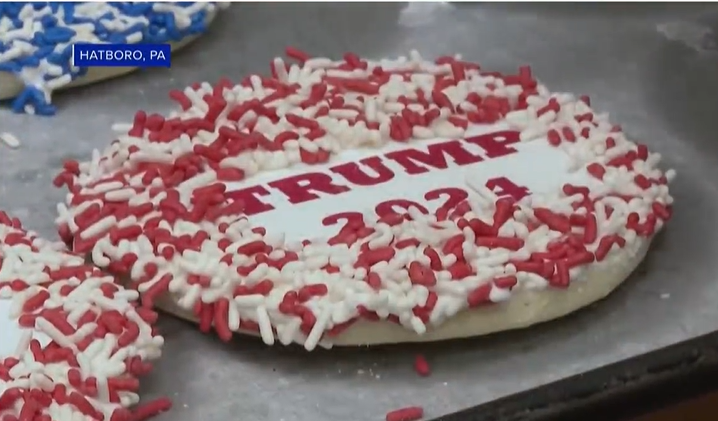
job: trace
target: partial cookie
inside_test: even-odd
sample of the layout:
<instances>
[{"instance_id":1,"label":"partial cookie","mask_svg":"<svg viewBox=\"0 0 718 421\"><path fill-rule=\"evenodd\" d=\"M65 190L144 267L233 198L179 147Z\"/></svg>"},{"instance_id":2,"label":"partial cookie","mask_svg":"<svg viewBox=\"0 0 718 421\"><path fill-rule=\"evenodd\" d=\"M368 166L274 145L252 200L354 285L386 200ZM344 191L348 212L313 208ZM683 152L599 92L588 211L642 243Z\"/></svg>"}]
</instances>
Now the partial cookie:
<instances>
[{"instance_id":1,"label":"partial cookie","mask_svg":"<svg viewBox=\"0 0 718 421\"><path fill-rule=\"evenodd\" d=\"M456 56L426 62L416 53L393 60L369 61L348 53L343 60L315 58L290 48L288 54L298 65L274 59L270 75L251 75L238 84L225 80L213 86L205 82L169 94L181 107L166 117L140 111L105 151L82 163L68 162L55 183L70 188L66 203L58 206L61 235L78 253L88 253L96 264L127 275L146 299L175 314L197 321L204 332L213 327L225 341L237 331L261 336L266 344L299 342L306 347L428 341L470 336L527 326L565 315L604 297L629 276L645 254L652 238L670 217L672 201L667 184L675 172L658 169L659 155L628 139L621 129L590 108L589 99L548 92L525 66L511 76L487 71Z\"/></svg>"},{"instance_id":2,"label":"partial cookie","mask_svg":"<svg viewBox=\"0 0 718 421\"><path fill-rule=\"evenodd\" d=\"M68 421L79 419L102 419L112 421L136 421L168 409L170 401L162 399L133 408L138 402L139 377L152 369L149 361L160 356L164 338L154 333L152 326L158 316L152 310L134 306L139 293L119 286L113 277L85 263L84 258L67 252L61 244L51 244L22 229L19 221L0 212L0 333L0 420L21 420Z\"/></svg>"},{"instance_id":3,"label":"partial cookie","mask_svg":"<svg viewBox=\"0 0 718 421\"><path fill-rule=\"evenodd\" d=\"M119 44L153 44L170 43L173 51L183 47L204 33L215 17L219 4L215 2L194 3L116 2L48 3L36 2L16 2L0 4L0 88L0 99L13 98L12 107L15 112L25 112L33 114L52 115L57 110L51 104L51 95L55 90L81 86L128 73L137 68L131 67L80 68L72 64L72 49L74 43Z\"/></svg>"}]
</instances>

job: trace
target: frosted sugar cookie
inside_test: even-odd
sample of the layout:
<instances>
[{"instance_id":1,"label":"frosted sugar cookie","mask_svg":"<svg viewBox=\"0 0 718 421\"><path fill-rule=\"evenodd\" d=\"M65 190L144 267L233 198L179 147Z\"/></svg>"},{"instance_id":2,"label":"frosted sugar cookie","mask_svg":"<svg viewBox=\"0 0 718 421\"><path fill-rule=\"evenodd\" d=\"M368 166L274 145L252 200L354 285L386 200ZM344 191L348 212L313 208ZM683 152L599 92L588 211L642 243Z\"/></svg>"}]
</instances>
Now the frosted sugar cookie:
<instances>
[{"instance_id":1,"label":"frosted sugar cookie","mask_svg":"<svg viewBox=\"0 0 718 421\"><path fill-rule=\"evenodd\" d=\"M12 99L13 111L51 115L55 113L55 107L51 105L51 93L56 90L85 85L125 74L137 68L131 67L107 67L79 68L72 64L72 48L75 43L118 44L153 44L170 43L173 51L182 48L204 32L215 17L219 4L212 2L181 3L139 2L10 2L0 4L0 99Z\"/></svg>"},{"instance_id":2,"label":"frosted sugar cookie","mask_svg":"<svg viewBox=\"0 0 718 421\"><path fill-rule=\"evenodd\" d=\"M149 361L160 356L163 338L153 332L152 325L156 319L154 311L133 305L139 293L124 288L114 282L114 278L85 263L84 258L65 251L63 245L51 244L22 229L19 222L0 212L0 333L0 420L23 420L68 421L80 419L100 419L116 421L140 420L169 408L169 400L161 399L138 406L138 377L152 369Z\"/></svg>"},{"instance_id":3,"label":"frosted sugar cookie","mask_svg":"<svg viewBox=\"0 0 718 421\"><path fill-rule=\"evenodd\" d=\"M170 94L180 108L167 116L138 112L132 124L118 128L117 139L85 163L68 162L55 183L70 188L66 203L58 206L61 235L77 252L90 254L96 264L127 275L148 301L182 317L198 321L202 330L214 329L226 340L236 331L260 335L266 344L299 342L306 347L442 340L519 328L559 317L603 298L627 278L645 254L653 236L670 217L672 200L666 185L675 173L658 169L659 155L628 139L623 131L591 108L588 99L546 90L525 66L510 76L488 71L455 56L427 62L415 52L400 59L372 61L347 53L342 60L312 57L290 48L291 65L278 58L271 63L271 75L252 75L235 84L226 79L213 86L203 82Z\"/></svg>"}]
</instances>

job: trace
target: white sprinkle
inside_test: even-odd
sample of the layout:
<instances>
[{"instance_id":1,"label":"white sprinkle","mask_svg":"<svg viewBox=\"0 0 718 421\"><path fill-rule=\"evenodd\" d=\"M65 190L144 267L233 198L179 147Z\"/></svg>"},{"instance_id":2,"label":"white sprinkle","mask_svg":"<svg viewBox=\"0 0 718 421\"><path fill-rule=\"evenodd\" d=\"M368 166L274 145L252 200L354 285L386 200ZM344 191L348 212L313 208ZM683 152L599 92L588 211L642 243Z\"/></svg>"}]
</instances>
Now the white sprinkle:
<instances>
[{"instance_id":1,"label":"white sprinkle","mask_svg":"<svg viewBox=\"0 0 718 421\"><path fill-rule=\"evenodd\" d=\"M20 142L18 138L12 134L7 132L2 132L4 133L0 133L0 140L7 146L14 149L19 147L20 146Z\"/></svg>"}]
</instances>

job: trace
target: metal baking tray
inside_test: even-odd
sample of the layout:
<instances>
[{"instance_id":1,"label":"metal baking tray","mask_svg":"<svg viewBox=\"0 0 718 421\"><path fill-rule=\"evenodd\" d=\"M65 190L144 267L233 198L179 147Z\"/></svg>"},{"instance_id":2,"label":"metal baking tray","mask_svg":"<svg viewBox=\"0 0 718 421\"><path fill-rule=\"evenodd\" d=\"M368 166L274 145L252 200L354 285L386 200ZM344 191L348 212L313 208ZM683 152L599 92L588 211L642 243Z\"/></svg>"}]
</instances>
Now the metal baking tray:
<instances>
[{"instance_id":1,"label":"metal baking tray","mask_svg":"<svg viewBox=\"0 0 718 421\"><path fill-rule=\"evenodd\" d=\"M377 58L405 54L414 47L427 57L459 52L489 68L507 72L527 63L552 90L590 94L597 110L606 111L633 137L665 155L664 164L679 171L671 190L676 200L675 216L654 246L643 268L608 299L564 319L528 329L474 339L422 345L306 351L298 347L267 347L255 338L239 337L226 345L212 335L202 335L193 325L166 317L160 324L167 341L163 357L143 384L143 398L171 396L175 409L156 420L351 421L382 420L387 411L405 406L423 405L428 420L471 408L469 419L479 420L497 401L519 413L538 403L508 398L566 379L601 389L595 369L624 361L640 361L644 354L709 333L718 328L717 231L713 218L718 212L718 113L718 55L709 31L718 14L718 5L703 5L393 3L389 4L289 4L236 4L222 14L208 34L174 57L172 69L143 71L129 76L57 95L58 116L50 118L12 114L8 109L0 109L0 130L14 133L23 143L16 151L0 147L0 206L45 236L54 237L55 205L65 194L50 183L65 158L88 158L93 148L101 148L111 140L110 124L130 120L136 108L165 113L172 107L166 92L197 81L215 81L224 75L236 80L251 72L266 72L271 59L291 44L317 55L337 56L346 51ZM411 368L415 354L423 353L432 365L433 375L420 379Z\"/></svg>"}]
</instances>

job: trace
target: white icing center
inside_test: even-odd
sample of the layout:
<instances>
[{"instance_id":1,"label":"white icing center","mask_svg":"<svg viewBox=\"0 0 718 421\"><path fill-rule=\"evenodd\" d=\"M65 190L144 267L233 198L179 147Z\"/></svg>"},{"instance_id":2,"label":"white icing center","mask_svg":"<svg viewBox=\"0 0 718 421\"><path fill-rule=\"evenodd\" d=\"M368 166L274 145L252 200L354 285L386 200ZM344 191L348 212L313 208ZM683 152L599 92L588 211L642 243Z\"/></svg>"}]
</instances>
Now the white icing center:
<instances>
[{"instance_id":1,"label":"white icing center","mask_svg":"<svg viewBox=\"0 0 718 421\"><path fill-rule=\"evenodd\" d=\"M275 208L251 215L249 219L254 226L262 226L275 233L284 233L286 242L294 242L306 239L323 240L336 235L343 222L326 226L321 222L324 216L353 211L373 213L376 205L388 200L405 199L421 204L430 212L435 212L446 200L446 195L428 201L423 195L433 190L455 187L473 194L470 185L484 185L490 180L503 177L520 187L525 187L532 195L541 194L555 195L565 183L587 186L597 184L583 168L576 170L571 168L572 160L564 151L549 144L546 138L539 138L531 141L506 144L516 152L493 158L487 157L487 151L478 145L460 139L461 147L473 155L482 157L483 161L460 165L449 155L444 155L447 168L436 168L418 161L413 161L416 165L429 171L410 175L398 161L387 158L385 154L410 149L426 152L429 145L441 144L453 140L445 138L436 138L413 142L409 145L393 141L380 149L357 149L340 151L326 164L312 165L300 163L287 168L263 172L239 182L226 183L228 193L258 186L265 187L269 194L256 196L259 200ZM334 185L345 186L351 190L333 194L329 194L316 190L308 190L319 198L293 204L289 195L272 186L273 182L309 173L321 173L330 176ZM356 163L369 157L379 157L382 163L394 173L394 178L380 184L364 186L354 184L330 169L346 163ZM468 128L465 138L509 130L505 124L490 125L473 125ZM368 175L375 176L377 172L368 167L359 164Z\"/></svg>"},{"instance_id":2,"label":"white icing center","mask_svg":"<svg viewBox=\"0 0 718 421\"><path fill-rule=\"evenodd\" d=\"M17 323L17 315L13 314L13 300L9 298L0 298L0 336L2 340L0 340L0 360L12 356L17 357L16 353L20 344L24 345L32 339L37 339L44 348L50 341L50 338L42 332L30 329L32 337L28 337L27 333L29 329L23 328Z\"/></svg>"},{"instance_id":3,"label":"white icing center","mask_svg":"<svg viewBox=\"0 0 718 421\"><path fill-rule=\"evenodd\" d=\"M14 318L11 319L11 300L0 298L0 332L2 332L2 339L0 342L0 360L13 354L21 338L21 331Z\"/></svg>"}]
</instances>

